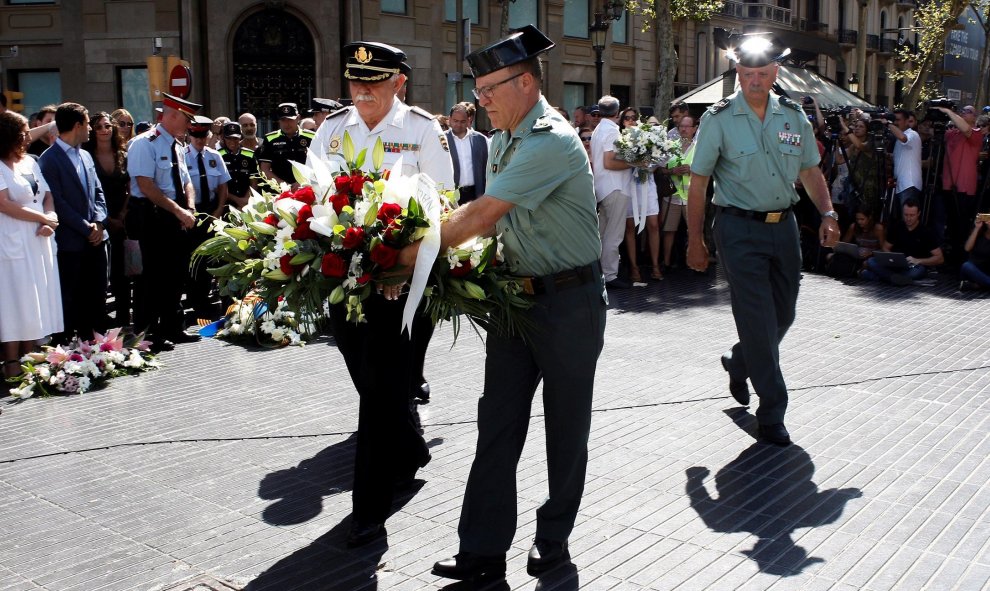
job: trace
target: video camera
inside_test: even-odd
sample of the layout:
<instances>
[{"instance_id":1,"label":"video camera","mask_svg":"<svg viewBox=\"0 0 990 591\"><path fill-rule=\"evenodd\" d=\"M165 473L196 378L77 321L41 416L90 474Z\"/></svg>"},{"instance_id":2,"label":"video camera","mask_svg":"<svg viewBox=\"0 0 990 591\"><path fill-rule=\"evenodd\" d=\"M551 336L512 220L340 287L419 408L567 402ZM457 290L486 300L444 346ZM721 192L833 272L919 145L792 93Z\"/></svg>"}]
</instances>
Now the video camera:
<instances>
[{"instance_id":1,"label":"video camera","mask_svg":"<svg viewBox=\"0 0 990 591\"><path fill-rule=\"evenodd\" d=\"M886 131L886 122L895 122L895 114L883 111L879 111L872 114L871 119L868 125L868 132L876 136L882 136Z\"/></svg>"},{"instance_id":2,"label":"video camera","mask_svg":"<svg viewBox=\"0 0 990 591\"><path fill-rule=\"evenodd\" d=\"M955 111L956 104L946 97L939 97L925 101L924 105L926 109L925 120L932 122L935 125L942 124L943 126L950 121L949 116L938 109L940 107Z\"/></svg>"}]
</instances>

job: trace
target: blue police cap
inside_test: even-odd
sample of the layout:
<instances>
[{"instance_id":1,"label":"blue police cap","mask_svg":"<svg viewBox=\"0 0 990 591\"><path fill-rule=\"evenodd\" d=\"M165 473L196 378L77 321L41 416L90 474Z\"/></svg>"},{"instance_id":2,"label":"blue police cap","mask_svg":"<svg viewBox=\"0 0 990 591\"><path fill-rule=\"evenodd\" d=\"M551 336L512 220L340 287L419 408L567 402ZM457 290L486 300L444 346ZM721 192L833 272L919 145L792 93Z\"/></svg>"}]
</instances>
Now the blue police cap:
<instances>
[{"instance_id":1,"label":"blue police cap","mask_svg":"<svg viewBox=\"0 0 990 591\"><path fill-rule=\"evenodd\" d=\"M373 82L384 80L402 71L406 54L398 48L383 43L359 41L345 45L342 50L345 60L344 77L350 80Z\"/></svg>"},{"instance_id":2,"label":"blue police cap","mask_svg":"<svg viewBox=\"0 0 990 591\"><path fill-rule=\"evenodd\" d=\"M514 64L519 63L534 57L553 48L555 44L534 25L526 25L507 37L500 40L467 56L467 60L475 76L480 77Z\"/></svg>"}]
</instances>

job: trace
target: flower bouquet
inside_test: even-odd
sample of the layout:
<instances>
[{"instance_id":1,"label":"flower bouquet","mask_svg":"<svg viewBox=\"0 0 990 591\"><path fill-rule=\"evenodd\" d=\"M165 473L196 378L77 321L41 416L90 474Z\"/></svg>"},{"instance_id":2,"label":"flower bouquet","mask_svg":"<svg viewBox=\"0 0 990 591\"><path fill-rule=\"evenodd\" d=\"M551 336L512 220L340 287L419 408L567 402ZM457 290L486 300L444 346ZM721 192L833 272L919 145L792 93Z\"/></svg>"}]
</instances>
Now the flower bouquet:
<instances>
[{"instance_id":1,"label":"flower bouquet","mask_svg":"<svg viewBox=\"0 0 990 591\"><path fill-rule=\"evenodd\" d=\"M648 180L649 168L655 166L680 153L681 149L680 141L675 139L669 139L663 125L655 125L645 122L640 122L635 126L629 127L622 130L619 136L614 142L615 156L621 160L638 165L635 171L638 183L642 184Z\"/></svg>"},{"instance_id":2,"label":"flower bouquet","mask_svg":"<svg viewBox=\"0 0 990 591\"><path fill-rule=\"evenodd\" d=\"M433 322L450 319L462 311L485 325L490 319L472 316L492 307L474 304L493 295L464 285L467 281L482 291L481 284L462 277L441 290L435 288L449 277L435 271L440 242L439 223L453 209L453 192L441 192L426 174L410 176L360 170L368 153L364 149L355 157L352 139L345 132L342 147L345 166L310 157L311 167L292 162L299 188L295 191L284 190L278 195L253 193L243 211L231 210L224 218L213 223L217 234L195 249L194 258L204 257L221 264L208 270L220 280L221 292L238 298L253 290L271 308L284 301L285 309L297 314L314 315L323 310L323 303L343 304L349 321L360 323L366 321L362 302L373 294L373 281L386 284L404 282L407 278L396 265L400 249L418 240L423 240L412 277L402 325L411 329L412 319L422 298L426 297ZM512 290L506 271L487 264L475 268L478 274L486 273L505 277L502 290ZM384 158L384 146L380 139L371 152L373 171L380 171ZM524 306L526 301L510 299L494 293L494 306Z\"/></svg>"},{"instance_id":3,"label":"flower bouquet","mask_svg":"<svg viewBox=\"0 0 990 591\"><path fill-rule=\"evenodd\" d=\"M149 349L150 343L143 340L143 334L125 336L118 327L104 334L95 333L95 338L87 342L75 338L68 347L44 347L42 352L31 353L21 358L23 375L11 379L19 384L9 392L15 398L26 399L38 393L46 397L56 392L79 394L101 387L110 379L118 376L139 373L160 367Z\"/></svg>"},{"instance_id":4,"label":"flower bouquet","mask_svg":"<svg viewBox=\"0 0 990 591\"><path fill-rule=\"evenodd\" d=\"M284 299L279 300L275 309L271 310L257 294L250 293L242 300L237 299L228 307L226 317L201 329L201 335L229 340L250 339L263 346L280 347L291 345L304 345L304 337L318 333L318 322L326 315L326 309L321 317L315 317L311 315L301 316L289 309Z\"/></svg>"}]
</instances>

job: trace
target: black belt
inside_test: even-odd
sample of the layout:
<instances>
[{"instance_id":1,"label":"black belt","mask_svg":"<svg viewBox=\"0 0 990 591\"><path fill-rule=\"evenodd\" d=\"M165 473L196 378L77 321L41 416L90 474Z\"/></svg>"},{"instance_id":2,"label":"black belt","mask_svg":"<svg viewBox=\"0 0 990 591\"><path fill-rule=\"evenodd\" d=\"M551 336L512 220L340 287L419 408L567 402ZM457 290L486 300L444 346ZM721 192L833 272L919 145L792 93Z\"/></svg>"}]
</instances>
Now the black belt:
<instances>
[{"instance_id":1,"label":"black belt","mask_svg":"<svg viewBox=\"0 0 990 591\"><path fill-rule=\"evenodd\" d=\"M772 211L755 211L742 209L730 206L717 206L717 211L730 215L751 219L765 223L774 224L786 219L787 215L791 213L791 207L782 210Z\"/></svg>"},{"instance_id":2,"label":"black belt","mask_svg":"<svg viewBox=\"0 0 990 591\"><path fill-rule=\"evenodd\" d=\"M591 282L601 275L599 264L597 260L591 264L562 271L551 275L528 277L518 277L514 278L521 284L524 293L531 295L541 295L551 291L560 291L580 286Z\"/></svg>"}]
</instances>

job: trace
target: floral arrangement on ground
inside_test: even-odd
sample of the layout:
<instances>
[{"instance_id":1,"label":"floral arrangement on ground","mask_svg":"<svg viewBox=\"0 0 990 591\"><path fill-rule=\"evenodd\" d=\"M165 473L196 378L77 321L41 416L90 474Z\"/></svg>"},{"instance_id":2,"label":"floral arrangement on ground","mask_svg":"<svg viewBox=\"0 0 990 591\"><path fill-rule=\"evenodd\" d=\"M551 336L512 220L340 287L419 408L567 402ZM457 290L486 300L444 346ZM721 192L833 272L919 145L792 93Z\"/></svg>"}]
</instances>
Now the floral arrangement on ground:
<instances>
[{"instance_id":1,"label":"floral arrangement on ground","mask_svg":"<svg viewBox=\"0 0 990 591\"><path fill-rule=\"evenodd\" d=\"M10 394L16 399L27 399L37 394L46 397L56 393L79 394L101 388L112 378L139 373L158 368L159 363L150 351L150 342L143 340L143 334L124 334L120 328L115 328L104 334L94 333L94 339L87 341L75 339L67 346L45 346L42 351L28 354L21 359L23 374L7 380L18 385L10 389Z\"/></svg>"}]
</instances>

